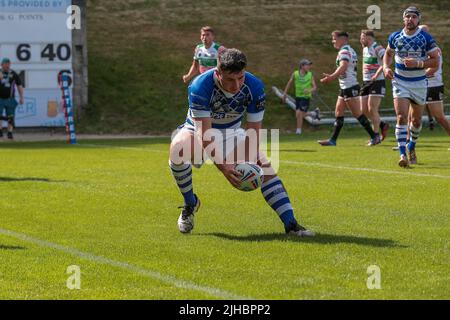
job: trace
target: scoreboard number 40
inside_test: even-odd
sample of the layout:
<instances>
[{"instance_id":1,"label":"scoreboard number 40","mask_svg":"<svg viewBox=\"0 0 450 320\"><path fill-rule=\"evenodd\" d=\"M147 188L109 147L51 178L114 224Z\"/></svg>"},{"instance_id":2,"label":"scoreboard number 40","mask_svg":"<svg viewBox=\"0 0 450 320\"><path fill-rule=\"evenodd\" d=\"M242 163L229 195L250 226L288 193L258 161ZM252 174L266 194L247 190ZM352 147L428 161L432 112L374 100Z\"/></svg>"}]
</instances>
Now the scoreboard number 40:
<instances>
[{"instance_id":1,"label":"scoreboard number 40","mask_svg":"<svg viewBox=\"0 0 450 320\"><path fill-rule=\"evenodd\" d=\"M40 59L42 62L47 61L53 62L54 61L66 61L70 60L71 56L71 48L69 44L64 43L60 44L55 44L52 43L48 44L42 44L40 52ZM17 59L21 62L27 62L33 60L32 53L33 52L31 44L23 43L17 46L16 53Z\"/></svg>"}]
</instances>

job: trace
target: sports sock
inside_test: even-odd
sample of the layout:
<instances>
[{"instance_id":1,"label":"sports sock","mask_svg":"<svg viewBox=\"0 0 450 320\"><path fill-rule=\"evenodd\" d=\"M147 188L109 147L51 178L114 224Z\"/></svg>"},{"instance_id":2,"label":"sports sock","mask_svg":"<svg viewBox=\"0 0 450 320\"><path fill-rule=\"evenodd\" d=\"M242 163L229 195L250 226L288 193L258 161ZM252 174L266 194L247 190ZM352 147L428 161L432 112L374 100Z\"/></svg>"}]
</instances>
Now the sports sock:
<instances>
[{"instance_id":1,"label":"sports sock","mask_svg":"<svg viewBox=\"0 0 450 320\"><path fill-rule=\"evenodd\" d=\"M375 134L371 126L370 122L364 114L361 115L361 116L356 119L360 122L360 123L365 129L369 134L372 139L376 138L375 137Z\"/></svg>"},{"instance_id":2,"label":"sports sock","mask_svg":"<svg viewBox=\"0 0 450 320\"><path fill-rule=\"evenodd\" d=\"M406 151L407 131L407 125L397 125L395 129L395 134L398 144L400 155L405 155L406 157Z\"/></svg>"},{"instance_id":3,"label":"sports sock","mask_svg":"<svg viewBox=\"0 0 450 320\"><path fill-rule=\"evenodd\" d=\"M422 127L421 125L419 128L417 128L411 124L409 128L410 132L410 137L408 145L408 149L410 150L414 150L416 145L417 140L419 137Z\"/></svg>"},{"instance_id":4,"label":"sports sock","mask_svg":"<svg viewBox=\"0 0 450 320\"><path fill-rule=\"evenodd\" d=\"M177 165L169 161L169 165L170 167L179 189L183 196L186 205L195 205L197 200L193 192L192 175L192 168L191 164L185 164Z\"/></svg>"},{"instance_id":5,"label":"sports sock","mask_svg":"<svg viewBox=\"0 0 450 320\"><path fill-rule=\"evenodd\" d=\"M334 125L334 129L333 134L331 138L331 140L336 141L344 124L344 117L336 117L336 119Z\"/></svg>"},{"instance_id":6,"label":"sports sock","mask_svg":"<svg viewBox=\"0 0 450 320\"><path fill-rule=\"evenodd\" d=\"M284 224L285 228L287 228L292 225L296 225L297 223L296 218L295 220L293 209L289 198L287 192L278 176L270 180L263 183L261 187L261 191L266 202L270 205L272 209L276 211L279 217Z\"/></svg>"},{"instance_id":7,"label":"sports sock","mask_svg":"<svg viewBox=\"0 0 450 320\"><path fill-rule=\"evenodd\" d=\"M380 121L380 127L379 125L381 132L384 128L386 123L382 121Z\"/></svg>"}]
</instances>

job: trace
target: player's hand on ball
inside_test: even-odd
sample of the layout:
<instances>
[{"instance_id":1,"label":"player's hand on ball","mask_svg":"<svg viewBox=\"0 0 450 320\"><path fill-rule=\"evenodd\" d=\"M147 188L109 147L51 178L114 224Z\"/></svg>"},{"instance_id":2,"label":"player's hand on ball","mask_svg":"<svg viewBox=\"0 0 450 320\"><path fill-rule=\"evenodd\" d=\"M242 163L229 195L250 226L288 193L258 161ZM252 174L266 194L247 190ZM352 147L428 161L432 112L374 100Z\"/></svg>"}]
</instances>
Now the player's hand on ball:
<instances>
[{"instance_id":1,"label":"player's hand on ball","mask_svg":"<svg viewBox=\"0 0 450 320\"><path fill-rule=\"evenodd\" d=\"M391 81L394 77L394 74L392 70L393 69L388 68L384 68L383 70L384 74L387 79L391 79Z\"/></svg>"},{"instance_id":2,"label":"player's hand on ball","mask_svg":"<svg viewBox=\"0 0 450 320\"><path fill-rule=\"evenodd\" d=\"M242 175L241 173L235 170L235 165L233 164L221 164L223 165L218 165L219 170L223 173L226 178L234 187L239 188L241 184L241 182L240 178Z\"/></svg>"}]
</instances>

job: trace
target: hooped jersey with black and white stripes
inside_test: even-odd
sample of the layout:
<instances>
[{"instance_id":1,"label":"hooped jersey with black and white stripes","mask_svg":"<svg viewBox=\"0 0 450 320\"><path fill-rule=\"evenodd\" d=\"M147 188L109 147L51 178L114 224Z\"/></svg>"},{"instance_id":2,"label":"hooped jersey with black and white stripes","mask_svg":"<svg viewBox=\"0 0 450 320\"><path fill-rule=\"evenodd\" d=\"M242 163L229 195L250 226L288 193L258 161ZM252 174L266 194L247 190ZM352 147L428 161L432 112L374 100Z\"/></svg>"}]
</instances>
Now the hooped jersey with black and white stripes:
<instances>
[{"instance_id":1,"label":"hooped jersey with black and white stripes","mask_svg":"<svg viewBox=\"0 0 450 320\"><path fill-rule=\"evenodd\" d=\"M376 42L373 42L371 46L364 47L363 52L363 81L371 81L371 79L375 74L379 68L383 65L383 58L386 51L384 47ZM375 80L384 80L384 75L382 71Z\"/></svg>"},{"instance_id":2,"label":"hooped jersey with black and white stripes","mask_svg":"<svg viewBox=\"0 0 450 320\"><path fill-rule=\"evenodd\" d=\"M340 48L337 57L336 62L336 66L339 67L341 61L348 61L348 67L345 73L339 77L339 84L341 89L347 89L352 87L358 85L357 74L357 67L358 59L357 54L353 48L347 44Z\"/></svg>"}]
</instances>

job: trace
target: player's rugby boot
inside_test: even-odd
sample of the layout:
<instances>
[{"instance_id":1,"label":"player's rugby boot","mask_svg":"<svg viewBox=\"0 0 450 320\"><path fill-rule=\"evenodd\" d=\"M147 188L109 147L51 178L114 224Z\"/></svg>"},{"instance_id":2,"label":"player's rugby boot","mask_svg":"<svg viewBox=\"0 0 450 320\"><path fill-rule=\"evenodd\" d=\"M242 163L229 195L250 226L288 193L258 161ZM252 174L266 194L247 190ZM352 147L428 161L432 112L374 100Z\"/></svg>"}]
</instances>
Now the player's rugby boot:
<instances>
[{"instance_id":1,"label":"player's rugby boot","mask_svg":"<svg viewBox=\"0 0 450 320\"><path fill-rule=\"evenodd\" d=\"M327 140L319 140L318 143L323 146L336 146L336 141L335 141L331 139Z\"/></svg>"},{"instance_id":2,"label":"player's rugby boot","mask_svg":"<svg viewBox=\"0 0 450 320\"><path fill-rule=\"evenodd\" d=\"M178 207L183 209L179 217L178 222L178 227L180 232L183 233L187 233L191 232L194 227L194 215L199 209L201 203L200 202L199 198L195 195L197 201L195 205L193 206L185 205L180 207Z\"/></svg>"},{"instance_id":3,"label":"player's rugby boot","mask_svg":"<svg viewBox=\"0 0 450 320\"><path fill-rule=\"evenodd\" d=\"M367 145L370 146L374 146L378 144L381 144L381 140L380 135L376 134L375 138L369 140L369 141Z\"/></svg>"},{"instance_id":4,"label":"player's rugby boot","mask_svg":"<svg viewBox=\"0 0 450 320\"><path fill-rule=\"evenodd\" d=\"M389 129L389 127L390 127L388 123L385 123L385 124L382 130L381 131L381 140L383 141L386 137L388 133Z\"/></svg>"},{"instance_id":5,"label":"player's rugby boot","mask_svg":"<svg viewBox=\"0 0 450 320\"><path fill-rule=\"evenodd\" d=\"M415 149L409 149L407 146L407 151L409 163L412 164L417 164L417 159Z\"/></svg>"},{"instance_id":6,"label":"player's rugby boot","mask_svg":"<svg viewBox=\"0 0 450 320\"><path fill-rule=\"evenodd\" d=\"M408 168L409 166L408 160L405 155L401 155L400 159L398 163L400 167L404 168Z\"/></svg>"},{"instance_id":7,"label":"player's rugby boot","mask_svg":"<svg viewBox=\"0 0 450 320\"><path fill-rule=\"evenodd\" d=\"M287 228L285 230L287 235L293 235L301 237L314 237L315 235L314 231L306 229L306 228L297 223L298 224L292 224Z\"/></svg>"}]
</instances>

